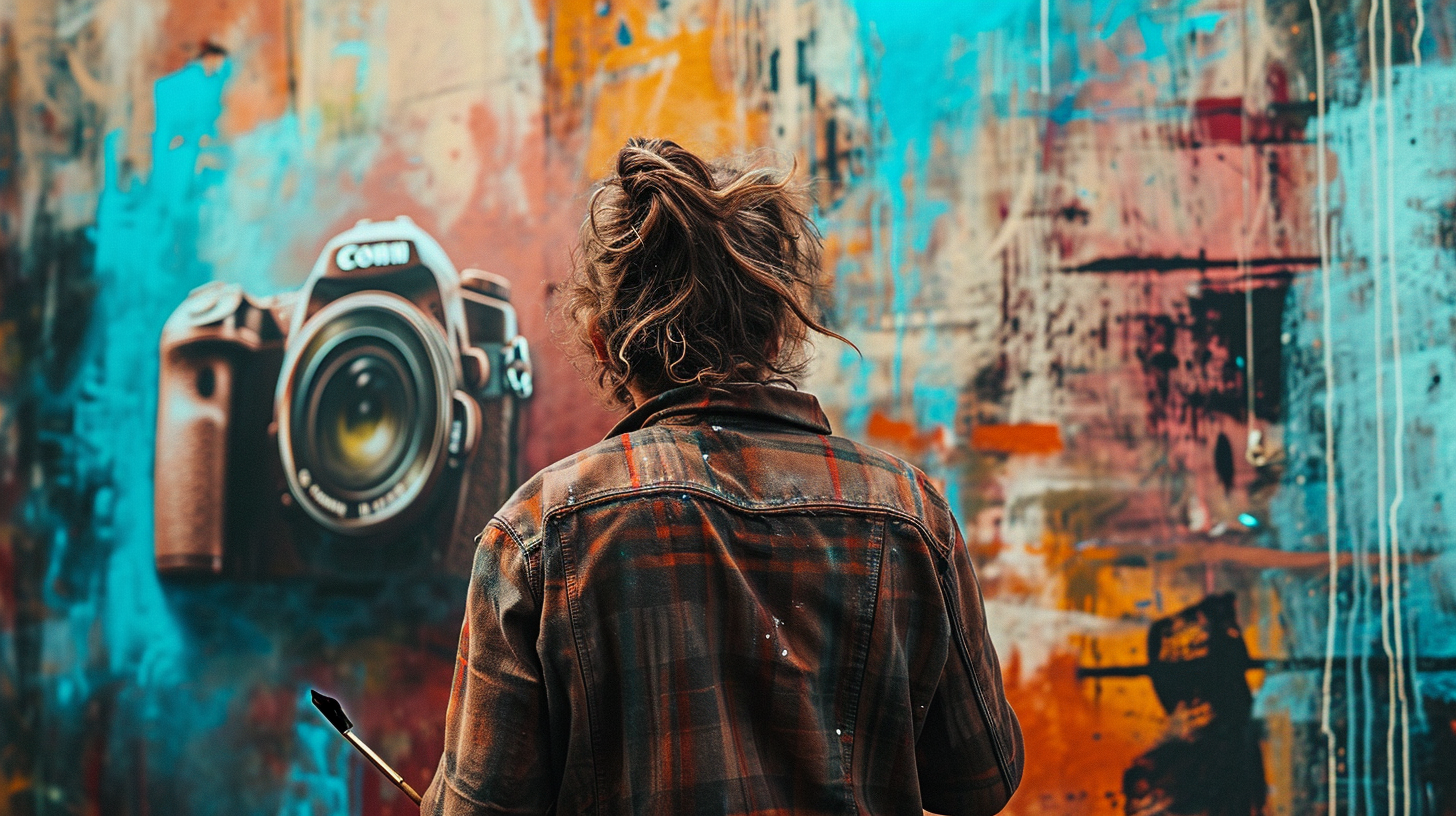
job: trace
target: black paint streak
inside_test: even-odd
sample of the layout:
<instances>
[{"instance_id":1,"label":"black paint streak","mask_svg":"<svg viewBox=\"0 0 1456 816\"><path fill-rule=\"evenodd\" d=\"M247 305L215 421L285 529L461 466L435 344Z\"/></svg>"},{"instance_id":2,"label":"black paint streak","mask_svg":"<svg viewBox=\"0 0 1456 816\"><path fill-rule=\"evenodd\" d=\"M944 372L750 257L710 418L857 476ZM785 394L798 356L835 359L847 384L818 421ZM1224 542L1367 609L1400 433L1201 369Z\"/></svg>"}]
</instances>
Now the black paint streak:
<instances>
[{"instance_id":1,"label":"black paint streak","mask_svg":"<svg viewBox=\"0 0 1456 816\"><path fill-rule=\"evenodd\" d=\"M1252 365L1255 415L1267 421L1279 421L1283 411L1283 312L1289 283L1265 279L1247 295L1252 300L1254 352L1251 363L1247 348L1246 293L1208 289L1188 298L1186 311L1137 315L1131 319L1143 322L1141 336L1136 339L1135 356L1142 364L1148 387L1149 421L1156 428L1170 422L1185 424L1197 435L1202 420L1216 413L1242 422L1248 419L1247 369Z\"/></svg>"},{"instance_id":2,"label":"black paint streak","mask_svg":"<svg viewBox=\"0 0 1456 816\"><path fill-rule=\"evenodd\" d=\"M1075 266L1063 266L1060 271L1070 273L1109 273L1195 271L1241 268L1238 259L1220 258L1211 259L1200 253L1198 257L1178 256L1119 256L1102 258ZM1272 270L1287 272L1294 268L1312 268L1320 265L1319 256L1254 257L1243 262L1243 266L1251 270ZM1263 272L1259 275L1266 278L1271 273Z\"/></svg>"},{"instance_id":3,"label":"black paint streak","mask_svg":"<svg viewBox=\"0 0 1456 816\"><path fill-rule=\"evenodd\" d=\"M1452 773L1452 769L1456 769L1456 701L1425 697L1424 704L1426 718L1430 724L1431 744L1429 751L1416 753L1413 746L1413 764L1425 766L1422 778L1426 779L1431 798L1432 812L1441 816L1456 816L1456 773Z\"/></svg>"},{"instance_id":4,"label":"black paint streak","mask_svg":"<svg viewBox=\"0 0 1456 816\"><path fill-rule=\"evenodd\" d=\"M1437 245L1456 254L1456 200L1441 205L1438 209L1437 232Z\"/></svg>"},{"instance_id":5,"label":"black paint streak","mask_svg":"<svg viewBox=\"0 0 1456 816\"><path fill-rule=\"evenodd\" d=\"M13 596L14 677L0 669L0 744L11 748L0 753L0 776L10 779L36 777L46 768L45 759L61 755L40 748L60 736L42 715L47 706L44 685L36 681L45 673L42 655L47 621L54 616L53 606L86 596L95 589L91 579L106 553L91 545L100 481L72 468L77 442L72 434L75 391L67 385L75 376L96 290L92 275L94 248L84 229L58 229L48 209L42 208L32 222L32 241L25 254L10 245L0 255L0 325L14 329L9 348L14 357L0 361L0 402L11 415L0 418L13 429L14 448L0 443L0 518L19 519L7 539L0 539L0 575L9 565ZM72 742L66 775L52 775L51 780L78 778L105 735L105 715L111 701L105 689L71 720L95 731L91 743ZM0 800L0 812L35 813L39 787L27 785Z\"/></svg>"},{"instance_id":6,"label":"black paint streak","mask_svg":"<svg viewBox=\"0 0 1456 816\"><path fill-rule=\"evenodd\" d=\"M1133 763L1124 776L1127 813L1217 814L1221 816L1252 816L1264 813L1266 786L1259 754L1259 722L1252 717L1250 688L1243 672L1321 672L1325 657L1249 658L1235 615L1233 593L1206 597L1201 603L1151 624L1148 639L1149 663L1137 665L1078 667L1077 679L1150 678L1164 711L1186 723ZM1456 655L1407 657L1407 696L1421 701L1429 727L1413 729L1411 748L1413 765L1425 782L1412 786L1414 813L1424 816L1456 816L1456 778L1448 770L1456 765L1456 704L1436 694L1418 692L1413 680L1419 673L1456 672ZM1351 733L1344 700L1354 696L1375 713L1375 721L1360 725L1384 734L1388 701L1390 662L1372 642L1361 655L1336 654L1332 661L1343 668L1331 676L1335 733ZM1358 789L1382 788L1389 771L1377 751L1368 775L1357 782ZM1349 799L1343 773L1338 806L1341 811L1360 812L1363 792ZM1294 738L1312 752L1324 742L1311 724ZM1296 766L1295 792L1324 783ZM1348 671L1354 660L1369 670L1366 676ZM1298 806L1292 812L1311 812Z\"/></svg>"},{"instance_id":7,"label":"black paint streak","mask_svg":"<svg viewBox=\"0 0 1456 816\"><path fill-rule=\"evenodd\" d=\"M1217 476L1226 493L1232 489L1234 474L1234 461L1232 447L1229 439L1225 433L1220 432L1217 437L1214 452L1214 465Z\"/></svg>"},{"instance_id":8,"label":"black paint streak","mask_svg":"<svg viewBox=\"0 0 1456 816\"><path fill-rule=\"evenodd\" d=\"M1235 613L1233 593L1208 596L1198 604L1152 624L1148 636L1148 673L1162 707L1183 724L1156 746L1135 760L1123 776L1126 814L1163 812L1217 816L1248 816L1263 812L1267 790L1257 725L1252 718L1252 695L1245 674L1249 657Z\"/></svg>"},{"instance_id":9,"label":"black paint streak","mask_svg":"<svg viewBox=\"0 0 1456 816\"><path fill-rule=\"evenodd\" d=\"M1250 658L1245 665L1245 671L1254 670L1273 672L1323 670L1325 663L1324 657L1310 657L1306 658L1262 659ZM1146 664L1136 665L1077 667L1076 674L1078 679L1129 678L1150 676L1151 668ZM1422 656L1407 659L1408 667L1418 672L1437 672L1456 671L1456 656ZM1338 665L1352 659L1368 662L1371 671L1383 677L1388 670L1389 661L1381 654L1375 653L1356 657L1337 654L1332 660Z\"/></svg>"},{"instance_id":10,"label":"black paint streak","mask_svg":"<svg viewBox=\"0 0 1456 816\"><path fill-rule=\"evenodd\" d=\"M999 404L1004 400L1007 390L1006 382L1009 370L1009 362L1004 352L995 362L987 365L979 370L973 378L973 387L977 402L994 405Z\"/></svg>"}]
</instances>

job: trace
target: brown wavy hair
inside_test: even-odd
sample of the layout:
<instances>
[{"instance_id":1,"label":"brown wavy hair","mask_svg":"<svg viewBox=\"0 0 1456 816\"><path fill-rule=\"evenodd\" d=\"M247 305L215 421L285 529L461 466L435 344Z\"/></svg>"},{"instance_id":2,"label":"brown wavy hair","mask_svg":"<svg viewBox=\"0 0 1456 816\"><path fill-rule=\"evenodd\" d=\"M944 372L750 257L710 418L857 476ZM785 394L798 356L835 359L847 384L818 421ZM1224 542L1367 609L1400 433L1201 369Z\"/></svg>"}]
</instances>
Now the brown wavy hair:
<instances>
[{"instance_id":1,"label":"brown wavy hair","mask_svg":"<svg viewBox=\"0 0 1456 816\"><path fill-rule=\"evenodd\" d=\"M617 153L614 173L603 180L591 199L570 276L563 289L563 311L572 339L591 353L598 384L620 405L633 405L628 383L650 395L690 383L712 385L734 382L795 383L806 368L809 329L854 345L809 314L819 287L821 239L811 219L807 190L793 182L793 171L762 164L743 166L725 162L710 163L669 140L633 138ZM593 327L602 334L608 357L599 361L591 337Z\"/></svg>"}]
</instances>

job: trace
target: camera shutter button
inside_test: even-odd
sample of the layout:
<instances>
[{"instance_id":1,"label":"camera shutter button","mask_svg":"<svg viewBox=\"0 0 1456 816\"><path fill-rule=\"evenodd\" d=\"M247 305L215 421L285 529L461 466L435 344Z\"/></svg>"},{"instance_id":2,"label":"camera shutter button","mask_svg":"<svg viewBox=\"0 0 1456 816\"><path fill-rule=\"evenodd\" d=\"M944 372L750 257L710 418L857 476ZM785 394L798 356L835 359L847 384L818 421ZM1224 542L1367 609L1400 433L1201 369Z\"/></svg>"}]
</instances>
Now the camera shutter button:
<instances>
[{"instance_id":1,"label":"camera shutter button","mask_svg":"<svg viewBox=\"0 0 1456 816\"><path fill-rule=\"evenodd\" d=\"M185 302L187 316L192 324L199 326L215 323L236 312L243 302L243 288L238 284L214 281L193 289Z\"/></svg>"}]
</instances>

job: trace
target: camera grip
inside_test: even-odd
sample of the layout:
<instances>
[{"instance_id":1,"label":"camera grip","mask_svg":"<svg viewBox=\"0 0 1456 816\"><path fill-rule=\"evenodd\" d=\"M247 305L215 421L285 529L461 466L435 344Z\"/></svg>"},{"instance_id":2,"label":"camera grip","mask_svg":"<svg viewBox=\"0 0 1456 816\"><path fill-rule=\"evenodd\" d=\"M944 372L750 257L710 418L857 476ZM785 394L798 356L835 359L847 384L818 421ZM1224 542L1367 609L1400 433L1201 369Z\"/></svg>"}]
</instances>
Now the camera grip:
<instances>
[{"instance_id":1,"label":"camera grip","mask_svg":"<svg viewBox=\"0 0 1456 816\"><path fill-rule=\"evenodd\" d=\"M223 568L225 501L229 430L234 374L230 361L223 357L198 353L193 348L173 348L163 357L156 440L154 514L156 567L160 573L221 573Z\"/></svg>"},{"instance_id":2,"label":"camera grip","mask_svg":"<svg viewBox=\"0 0 1456 816\"><path fill-rule=\"evenodd\" d=\"M444 553L445 567L450 573L466 576L470 574L476 548L476 537L516 488L515 465L518 456L514 418L517 408L512 398L480 401L473 418L478 428L475 443L469 451L458 495L452 533Z\"/></svg>"}]
</instances>

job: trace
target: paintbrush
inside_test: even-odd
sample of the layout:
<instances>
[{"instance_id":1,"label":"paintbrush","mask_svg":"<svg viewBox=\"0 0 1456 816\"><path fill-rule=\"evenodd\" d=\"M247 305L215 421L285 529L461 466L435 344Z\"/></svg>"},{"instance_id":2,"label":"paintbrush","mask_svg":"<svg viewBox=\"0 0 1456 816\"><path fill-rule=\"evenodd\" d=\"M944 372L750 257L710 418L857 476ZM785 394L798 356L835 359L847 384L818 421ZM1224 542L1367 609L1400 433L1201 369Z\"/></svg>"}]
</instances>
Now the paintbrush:
<instances>
[{"instance_id":1,"label":"paintbrush","mask_svg":"<svg viewBox=\"0 0 1456 816\"><path fill-rule=\"evenodd\" d=\"M420 803L421 797L397 772L356 736L352 733L353 725L336 699L321 694L315 690L311 690L312 703L319 711L339 732L352 745L397 787L416 804Z\"/></svg>"}]
</instances>

